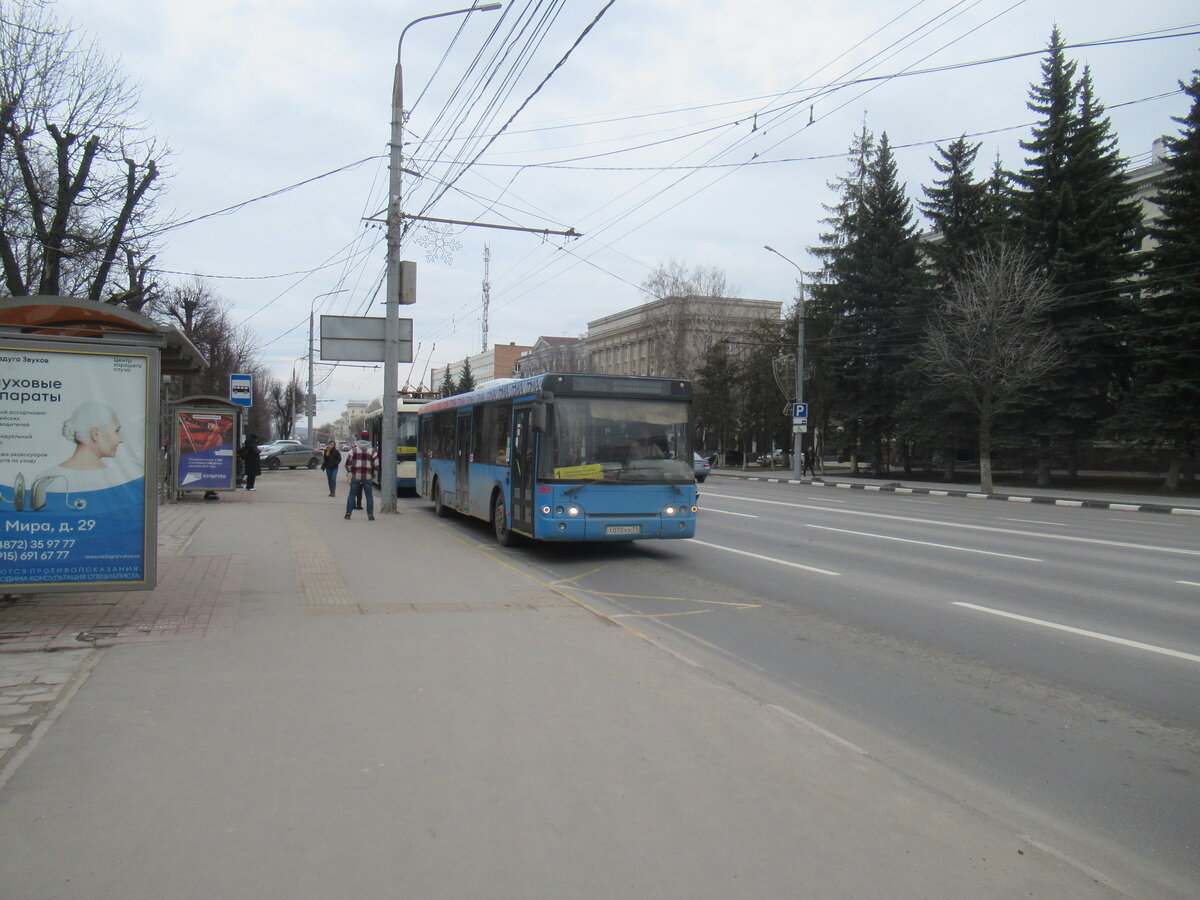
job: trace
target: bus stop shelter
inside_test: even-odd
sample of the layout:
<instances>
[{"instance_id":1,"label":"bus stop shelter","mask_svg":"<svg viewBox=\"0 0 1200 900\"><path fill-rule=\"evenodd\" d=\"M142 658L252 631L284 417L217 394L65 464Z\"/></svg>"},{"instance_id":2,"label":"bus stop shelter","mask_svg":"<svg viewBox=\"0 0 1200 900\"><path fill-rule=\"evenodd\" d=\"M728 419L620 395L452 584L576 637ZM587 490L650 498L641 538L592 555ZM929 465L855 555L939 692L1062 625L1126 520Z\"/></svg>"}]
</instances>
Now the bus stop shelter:
<instances>
[{"instance_id":1,"label":"bus stop shelter","mask_svg":"<svg viewBox=\"0 0 1200 900\"><path fill-rule=\"evenodd\" d=\"M13 593L90 590L148 590L154 588L157 539L157 491L160 480L163 376L198 372L208 363L183 332L126 309L93 301L65 297L35 296L0 299L0 527L9 538L0 572L0 592Z\"/></svg>"}]
</instances>

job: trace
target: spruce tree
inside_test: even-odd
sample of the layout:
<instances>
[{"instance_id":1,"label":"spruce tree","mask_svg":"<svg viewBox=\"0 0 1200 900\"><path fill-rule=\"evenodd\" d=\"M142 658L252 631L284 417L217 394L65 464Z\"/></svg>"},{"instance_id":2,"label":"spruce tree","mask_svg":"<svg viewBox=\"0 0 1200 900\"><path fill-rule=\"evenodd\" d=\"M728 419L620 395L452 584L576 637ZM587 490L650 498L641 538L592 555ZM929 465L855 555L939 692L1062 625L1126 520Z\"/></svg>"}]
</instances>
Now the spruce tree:
<instances>
[{"instance_id":1,"label":"spruce tree","mask_svg":"<svg viewBox=\"0 0 1200 900\"><path fill-rule=\"evenodd\" d=\"M925 249L933 265L934 275L940 286L944 286L958 276L968 258L982 248L987 238L989 184L975 180L973 170L980 143L970 144L962 137L945 147L937 146L940 159L932 159L933 166L943 177L934 181L932 186L922 188L927 199L918 203L936 232L936 238L926 242Z\"/></svg>"},{"instance_id":2,"label":"spruce tree","mask_svg":"<svg viewBox=\"0 0 1200 900\"><path fill-rule=\"evenodd\" d=\"M997 239L1004 186L1003 174L998 165L991 181L978 181L974 174L975 161L981 145L959 138L945 147L937 146L939 157L931 160L935 169L942 177L923 189L926 199L919 205L937 234L923 246L929 260L931 279L939 298L944 299L954 283L969 268L974 257L990 242ZM906 406L901 433L905 440L934 447L946 480L954 480L958 449L973 446L977 431L971 427L972 412L959 395L936 382L913 392Z\"/></svg>"},{"instance_id":3,"label":"spruce tree","mask_svg":"<svg viewBox=\"0 0 1200 900\"><path fill-rule=\"evenodd\" d=\"M455 385L450 372L450 367L448 364L443 371L443 379L439 389L442 397L450 397L457 393Z\"/></svg>"},{"instance_id":4,"label":"spruce tree","mask_svg":"<svg viewBox=\"0 0 1200 900\"><path fill-rule=\"evenodd\" d=\"M1151 268L1147 285L1138 301L1140 317L1133 331L1135 358L1132 388L1125 400L1121 421L1135 430L1143 443L1167 447L1173 452L1164 488L1177 490L1182 472L1194 470L1200 439L1200 407L1195 400L1200 394L1200 233L1196 230L1200 219L1200 70L1196 71L1189 85L1180 85L1193 102L1188 116L1173 119L1183 127L1179 136L1165 136L1167 172L1154 199L1162 215L1148 230L1155 243L1150 253Z\"/></svg>"},{"instance_id":5,"label":"spruce tree","mask_svg":"<svg viewBox=\"0 0 1200 900\"><path fill-rule=\"evenodd\" d=\"M696 449L717 450L721 465L725 462L727 451L733 448L737 438L740 414L739 377L737 360L729 351L725 342L716 342L705 353L695 386L694 415L700 445Z\"/></svg>"},{"instance_id":6,"label":"spruce tree","mask_svg":"<svg viewBox=\"0 0 1200 900\"><path fill-rule=\"evenodd\" d=\"M858 431L848 377L853 351L852 302L848 296L847 261L849 255L860 239L859 226L862 216L862 196L875 143L874 136L865 125L853 138L848 153L850 164L847 172L828 185L837 195L837 203L823 206L828 214L823 221L827 229L820 234L821 244L809 250L824 263L819 278L812 286L806 312L806 355L808 366L826 386L828 401L824 411L829 418L843 422L845 444L838 448L857 460Z\"/></svg>"},{"instance_id":7,"label":"spruce tree","mask_svg":"<svg viewBox=\"0 0 1200 900\"><path fill-rule=\"evenodd\" d=\"M455 394L463 394L475 390L475 381L470 367L469 358L465 358L459 378L455 386Z\"/></svg>"},{"instance_id":8,"label":"spruce tree","mask_svg":"<svg viewBox=\"0 0 1200 900\"><path fill-rule=\"evenodd\" d=\"M1048 484L1052 449L1063 451L1073 476L1078 446L1094 437L1113 407L1125 374L1119 363L1122 313L1118 297L1137 272L1136 248L1141 219L1103 107L1095 96L1089 71L1075 79L1076 65L1065 57L1062 37L1055 27L1042 69L1043 83L1031 86L1029 108L1041 116L1030 141L1021 144L1028 154L1025 168L1014 176L1016 187L1013 197L1016 229L1023 245L1065 299L1047 323L1065 344L1068 361L1060 370L1028 390L1024 428L1039 441L1039 483Z\"/></svg>"},{"instance_id":9,"label":"spruce tree","mask_svg":"<svg viewBox=\"0 0 1200 900\"><path fill-rule=\"evenodd\" d=\"M928 312L930 298L912 206L901 183L886 132L870 165L864 190L860 236L848 268L852 296L856 297L860 354L855 375L858 414L865 428L864 438L869 439L877 473L886 470L885 442L895 434L897 424L908 419L905 412L919 380L912 367L919 338Z\"/></svg>"}]
</instances>

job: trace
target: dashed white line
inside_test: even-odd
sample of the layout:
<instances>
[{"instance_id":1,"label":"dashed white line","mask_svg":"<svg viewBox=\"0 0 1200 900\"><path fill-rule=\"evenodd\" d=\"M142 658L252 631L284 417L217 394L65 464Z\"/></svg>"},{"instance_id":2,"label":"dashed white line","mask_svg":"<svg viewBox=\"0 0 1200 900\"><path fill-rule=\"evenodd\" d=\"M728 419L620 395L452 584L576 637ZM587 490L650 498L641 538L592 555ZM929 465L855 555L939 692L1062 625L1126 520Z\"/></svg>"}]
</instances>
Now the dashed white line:
<instances>
[{"instance_id":1,"label":"dashed white line","mask_svg":"<svg viewBox=\"0 0 1200 900\"><path fill-rule=\"evenodd\" d=\"M849 530L807 523L806 527L835 532L896 542L905 543L963 552L1034 562L1041 562L1041 559L1004 553L957 546L872 533Z\"/></svg>"},{"instance_id":2,"label":"dashed white line","mask_svg":"<svg viewBox=\"0 0 1200 900\"><path fill-rule=\"evenodd\" d=\"M693 538L689 543L724 551L731 553L816 573L832 576L840 576L841 573L802 564L787 560L772 557L698 540Z\"/></svg>"},{"instance_id":3,"label":"dashed white line","mask_svg":"<svg viewBox=\"0 0 1200 900\"><path fill-rule=\"evenodd\" d=\"M1047 628L1159 654L1200 664L1200 655L1197 655L1097 632L1086 630L1063 624L1035 618L966 602L954 601L952 605Z\"/></svg>"},{"instance_id":4,"label":"dashed white line","mask_svg":"<svg viewBox=\"0 0 1200 900\"><path fill-rule=\"evenodd\" d=\"M701 507L701 512L712 513L717 513L746 518L759 518L756 515L740 513L724 510L708 507Z\"/></svg>"}]
</instances>

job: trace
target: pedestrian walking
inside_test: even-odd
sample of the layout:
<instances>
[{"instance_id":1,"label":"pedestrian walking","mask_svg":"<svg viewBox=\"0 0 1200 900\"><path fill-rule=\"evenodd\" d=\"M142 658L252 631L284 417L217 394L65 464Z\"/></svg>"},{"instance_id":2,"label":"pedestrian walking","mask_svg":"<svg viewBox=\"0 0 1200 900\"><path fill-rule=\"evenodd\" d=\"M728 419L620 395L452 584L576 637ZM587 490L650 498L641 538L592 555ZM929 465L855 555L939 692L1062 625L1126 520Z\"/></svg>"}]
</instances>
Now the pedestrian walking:
<instances>
[{"instance_id":1,"label":"pedestrian walking","mask_svg":"<svg viewBox=\"0 0 1200 900\"><path fill-rule=\"evenodd\" d=\"M261 473L261 465L257 435L252 433L248 434L240 451L244 468L246 490L251 491L255 490L255 480Z\"/></svg>"},{"instance_id":2,"label":"pedestrian walking","mask_svg":"<svg viewBox=\"0 0 1200 900\"><path fill-rule=\"evenodd\" d=\"M334 440L330 440L324 450L321 469L326 472L330 497L336 496L336 483L338 470L341 462L341 455Z\"/></svg>"},{"instance_id":3,"label":"pedestrian walking","mask_svg":"<svg viewBox=\"0 0 1200 900\"><path fill-rule=\"evenodd\" d=\"M802 456L802 477L806 472L815 477L815 460L813 451L810 449L804 449Z\"/></svg>"},{"instance_id":4,"label":"pedestrian walking","mask_svg":"<svg viewBox=\"0 0 1200 900\"><path fill-rule=\"evenodd\" d=\"M373 481L379 474L379 455L377 450L370 444L368 431L362 431L358 440L347 455L345 466L349 482L345 519L349 520L355 505L356 497L360 498L365 491L366 509L369 521L374 521Z\"/></svg>"}]
</instances>

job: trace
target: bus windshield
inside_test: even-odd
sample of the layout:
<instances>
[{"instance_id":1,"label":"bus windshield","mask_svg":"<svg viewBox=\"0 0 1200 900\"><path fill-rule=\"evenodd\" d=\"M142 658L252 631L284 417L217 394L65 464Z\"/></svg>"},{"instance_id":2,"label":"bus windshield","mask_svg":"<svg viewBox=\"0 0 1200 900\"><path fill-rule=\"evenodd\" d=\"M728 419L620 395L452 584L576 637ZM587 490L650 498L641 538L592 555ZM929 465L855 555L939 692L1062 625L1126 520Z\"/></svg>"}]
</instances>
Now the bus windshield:
<instances>
[{"instance_id":1,"label":"bus windshield","mask_svg":"<svg viewBox=\"0 0 1200 900\"><path fill-rule=\"evenodd\" d=\"M540 456L540 477L544 480L580 482L599 480L618 483L675 482L691 481L694 473L690 437L689 408L687 402L646 399L578 398L558 396L554 402Z\"/></svg>"},{"instance_id":2,"label":"bus windshield","mask_svg":"<svg viewBox=\"0 0 1200 900\"><path fill-rule=\"evenodd\" d=\"M418 431L418 413L414 411L404 411L397 414L397 442L399 452L404 453L415 454ZM410 458L416 458L410 455Z\"/></svg>"}]
</instances>

